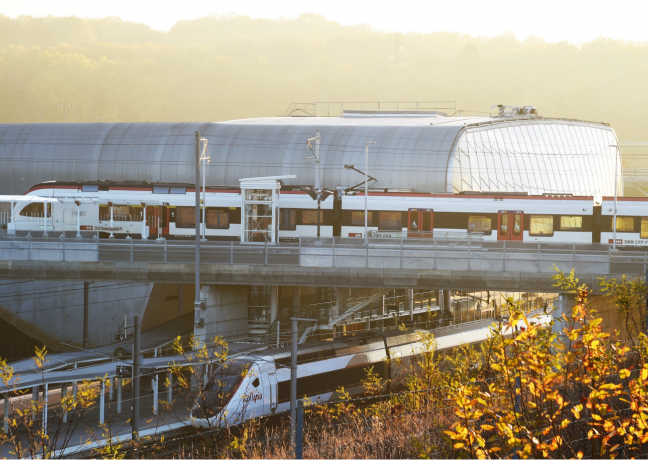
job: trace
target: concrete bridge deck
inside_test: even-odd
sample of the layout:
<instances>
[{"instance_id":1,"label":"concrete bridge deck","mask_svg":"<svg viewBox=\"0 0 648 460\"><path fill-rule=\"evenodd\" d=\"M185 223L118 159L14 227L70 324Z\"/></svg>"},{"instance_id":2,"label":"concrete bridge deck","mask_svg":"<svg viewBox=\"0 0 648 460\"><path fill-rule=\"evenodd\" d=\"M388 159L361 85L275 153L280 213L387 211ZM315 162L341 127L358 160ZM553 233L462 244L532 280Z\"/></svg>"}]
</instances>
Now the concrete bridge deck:
<instances>
[{"instance_id":1,"label":"concrete bridge deck","mask_svg":"<svg viewBox=\"0 0 648 460\"><path fill-rule=\"evenodd\" d=\"M648 251L642 248L612 251L608 244L559 244L406 239L365 240L349 238L325 238L320 241L311 240L273 245L243 245L237 242L205 242L201 244L201 281L206 284L235 285L264 284L273 285L402 288L515 290L557 292L550 277L555 274L554 267L566 271L574 268L580 280L594 288L600 277L642 274L646 272ZM0 278L103 281L122 280L162 283L193 283L195 279L195 244L191 241L175 241L40 239L0 239Z\"/></svg>"}]
</instances>

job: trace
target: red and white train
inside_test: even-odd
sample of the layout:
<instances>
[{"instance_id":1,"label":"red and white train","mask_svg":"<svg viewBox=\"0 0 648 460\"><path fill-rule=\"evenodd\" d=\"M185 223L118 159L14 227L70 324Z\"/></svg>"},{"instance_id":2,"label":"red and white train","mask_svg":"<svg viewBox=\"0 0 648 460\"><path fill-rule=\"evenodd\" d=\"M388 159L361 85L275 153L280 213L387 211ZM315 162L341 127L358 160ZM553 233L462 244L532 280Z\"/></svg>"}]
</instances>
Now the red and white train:
<instances>
[{"instance_id":1,"label":"red and white train","mask_svg":"<svg viewBox=\"0 0 648 460\"><path fill-rule=\"evenodd\" d=\"M378 237L460 238L476 233L485 241L506 241L577 243L612 243L613 198L604 197L601 204L595 203L592 197L557 195L530 196L525 194L497 193L432 194L382 191L373 189L367 197L367 221L369 234ZM23 196L0 196L0 215L4 227L11 233L68 232L87 231L98 232L101 237L165 238L170 239L192 238L195 234L195 190L191 184L173 184L98 181L73 183L49 182L35 185ZM300 237L314 237L318 233L317 203L308 193L309 187L282 186L279 202L278 241L294 241ZM365 198L361 192L350 194L341 192L321 202L319 225L321 237L363 237L365 229ZM241 240L241 190L232 188L206 187L205 234L208 240ZM648 198L621 197L617 205L617 245L644 246L648 240Z\"/></svg>"}]
</instances>

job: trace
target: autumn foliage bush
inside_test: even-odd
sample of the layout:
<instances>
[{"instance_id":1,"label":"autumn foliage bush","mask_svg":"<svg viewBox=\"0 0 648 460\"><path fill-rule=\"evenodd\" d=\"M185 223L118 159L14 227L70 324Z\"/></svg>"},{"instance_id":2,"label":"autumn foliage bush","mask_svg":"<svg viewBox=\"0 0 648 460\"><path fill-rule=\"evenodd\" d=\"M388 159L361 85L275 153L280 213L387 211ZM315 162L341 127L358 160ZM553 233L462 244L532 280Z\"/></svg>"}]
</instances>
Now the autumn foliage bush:
<instances>
[{"instance_id":1,"label":"autumn foliage bush","mask_svg":"<svg viewBox=\"0 0 648 460\"><path fill-rule=\"evenodd\" d=\"M338 388L335 402L318 404L305 400L304 458L625 458L646 456L648 440L648 337L644 336L646 291L645 282L638 279L600 280L601 289L614 300L621 323L631 339L622 343L619 333L603 332L602 320L591 306L589 287L580 284L573 271L568 274L560 272L554 276L557 286L574 299L574 308L549 322L529 317L512 298L506 299L508 320L492 326L490 338L478 347L463 346L449 353L437 352L433 334L421 332L426 351L409 364L408 372L399 372L387 383L371 368L363 381L365 392L362 398L351 398L345 387ZM288 458L293 456L288 418L280 417L250 421L238 426L201 431L172 442L151 442L140 447L141 456L168 458ZM94 452L97 457L122 457L130 454L132 446L125 444ZM173 367L188 403L192 401L192 385L183 368ZM47 455L48 449L41 443L22 450L21 455ZM89 389L77 410L86 410L95 396ZM211 358L204 345L194 364ZM227 345L221 341L218 348L221 361L226 359ZM25 413L23 419L11 423L30 424L29 414ZM4 363L2 376L10 376L11 369ZM11 431L1 441L11 443Z\"/></svg>"}]
</instances>

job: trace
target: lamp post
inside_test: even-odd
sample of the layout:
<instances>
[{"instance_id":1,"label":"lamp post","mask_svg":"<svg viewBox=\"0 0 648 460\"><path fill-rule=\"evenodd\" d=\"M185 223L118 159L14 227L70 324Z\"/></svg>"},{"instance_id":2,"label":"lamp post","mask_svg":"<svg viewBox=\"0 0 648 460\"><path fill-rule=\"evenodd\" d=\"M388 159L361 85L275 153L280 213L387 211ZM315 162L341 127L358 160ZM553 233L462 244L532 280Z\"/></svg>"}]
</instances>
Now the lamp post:
<instances>
[{"instance_id":1,"label":"lamp post","mask_svg":"<svg viewBox=\"0 0 648 460\"><path fill-rule=\"evenodd\" d=\"M614 145L610 145L607 147L613 147L616 149L615 162L615 169L614 192L613 220L613 250L617 250L616 245L617 211L617 206L618 184L618 164L620 161L620 153L618 144Z\"/></svg>"},{"instance_id":2,"label":"lamp post","mask_svg":"<svg viewBox=\"0 0 648 460\"><path fill-rule=\"evenodd\" d=\"M200 138L200 141L204 143L200 158L203 175L202 181L203 188L202 223L201 227L202 241L207 241L206 234L206 167L210 162L210 158L208 150L208 139L204 138Z\"/></svg>"},{"instance_id":3,"label":"lamp post","mask_svg":"<svg viewBox=\"0 0 648 460\"><path fill-rule=\"evenodd\" d=\"M66 110L69 108L74 108L74 105L69 105L66 103L62 103L64 104L57 104L58 109L59 108L63 108L64 110L64 123L66 123Z\"/></svg>"},{"instance_id":4,"label":"lamp post","mask_svg":"<svg viewBox=\"0 0 648 460\"><path fill-rule=\"evenodd\" d=\"M306 163L310 158L314 158L316 167L315 176L315 195L310 195L314 200L317 199L318 206L317 213L317 238L319 241L320 235L320 228L321 224L320 211L320 204L325 198L321 198L322 191L320 181L320 159L319 150L321 137L320 130L316 130L316 137L307 139L307 152L309 149L313 152L313 156L303 158ZM315 140L315 148L314 151L311 142L311 141Z\"/></svg>"},{"instance_id":5,"label":"lamp post","mask_svg":"<svg viewBox=\"0 0 648 460\"><path fill-rule=\"evenodd\" d=\"M364 223L364 227L365 239L368 243L368 179L368 167L369 169L368 162L369 148L369 144L376 144L376 142L371 141L367 141L365 144L366 149L365 162L365 202Z\"/></svg>"}]
</instances>

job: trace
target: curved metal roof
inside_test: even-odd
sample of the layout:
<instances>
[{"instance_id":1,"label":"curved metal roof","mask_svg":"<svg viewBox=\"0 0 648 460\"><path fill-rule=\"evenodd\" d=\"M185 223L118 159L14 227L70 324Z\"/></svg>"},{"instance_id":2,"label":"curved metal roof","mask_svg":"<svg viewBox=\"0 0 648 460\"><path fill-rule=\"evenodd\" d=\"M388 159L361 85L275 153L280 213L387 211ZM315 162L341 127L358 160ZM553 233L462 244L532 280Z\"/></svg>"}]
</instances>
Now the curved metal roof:
<instances>
[{"instance_id":1,"label":"curved metal roof","mask_svg":"<svg viewBox=\"0 0 648 460\"><path fill-rule=\"evenodd\" d=\"M377 188L407 188L423 192L453 192L452 180L449 170L456 140L467 125L494 121L490 118L462 117L392 118L278 117L240 120L217 123L136 123L0 124L0 194L22 194L32 185L49 180L68 181L91 180L145 180L151 182L173 182L192 183L194 179L194 133L198 130L208 139L211 161L207 169L207 185L226 185L238 188L240 178L266 176L297 175L289 184L313 185L316 166L303 160L312 154L306 150L307 138L313 138L317 129L321 130L321 145L320 149L322 180L323 187L348 186L362 181L364 176L343 167L349 163L364 171L366 141L375 141L369 148L369 174L378 179Z\"/></svg>"}]
</instances>

